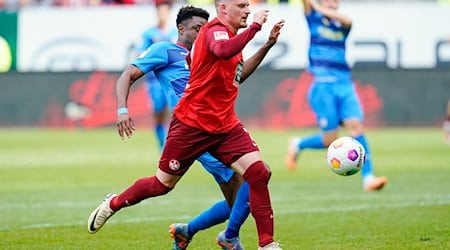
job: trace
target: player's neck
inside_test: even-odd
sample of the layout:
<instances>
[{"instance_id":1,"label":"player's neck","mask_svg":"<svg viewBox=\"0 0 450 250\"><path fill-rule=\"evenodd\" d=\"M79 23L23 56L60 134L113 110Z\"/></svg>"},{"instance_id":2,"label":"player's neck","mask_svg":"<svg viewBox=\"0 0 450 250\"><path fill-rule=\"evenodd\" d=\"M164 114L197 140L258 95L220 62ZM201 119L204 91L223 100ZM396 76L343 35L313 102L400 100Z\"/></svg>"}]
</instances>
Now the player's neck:
<instances>
[{"instance_id":1,"label":"player's neck","mask_svg":"<svg viewBox=\"0 0 450 250\"><path fill-rule=\"evenodd\" d=\"M229 29L232 33L237 34L238 29L237 29L230 24L231 23L228 23L224 17L217 17L218 20Z\"/></svg>"},{"instance_id":2,"label":"player's neck","mask_svg":"<svg viewBox=\"0 0 450 250\"><path fill-rule=\"evenodd\" d=\"M178 40L176 44L181 47L185 48L186 50L190 50L187 45L182 42L183 41Z\"/></svg>"}]
</instances>

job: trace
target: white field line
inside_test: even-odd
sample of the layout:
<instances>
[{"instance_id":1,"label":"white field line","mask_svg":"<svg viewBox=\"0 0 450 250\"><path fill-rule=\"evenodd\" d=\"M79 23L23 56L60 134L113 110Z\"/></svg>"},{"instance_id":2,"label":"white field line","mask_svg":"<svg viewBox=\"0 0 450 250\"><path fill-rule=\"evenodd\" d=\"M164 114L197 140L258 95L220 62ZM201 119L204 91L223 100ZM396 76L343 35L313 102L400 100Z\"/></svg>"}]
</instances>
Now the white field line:
<instances>
[{"instance_id":1,"label":"white field line","mask_svg":"<svg viewBox=\"0 0 450 250\"><path fill-rule=\"evenodd\" d=\"M3 204L0 203L0 213L4 210L21 209L25 209L56 208L92 208L98 205L98 201L94 202L82 201L68 201L46 202L25 202L21 203L17 202L8 202L5 199ZM344 196L340 194L338 195L332 195L296 196L272 197L272 203L287 203L298 202L303 203L306 201L338 201L342 202L346 201L359 202L374 202L372 203L380 202L375 197L366 195L356 195ZM208 206L220 200L221 198L216 199L212 198L202 199L194 199L191 197L178 197L175 199L155 199L142 202L140 205L157 206L163 205L164 206L170 206L185 202ZM433 194L428 194L412 195L393 195L385 196L385 198L396 200L416 200L414 204L415 204L425 201L444 201L446 200L450 202L450 194Z\"/></svg>"},{"instance_id":2,"label":"white field line","mask_svg":"<svg viewBox=\"0 0 450 250\"><path fill-rule=\"evenodd\" d=\"M322 213L339 212L352 211L371 210L383 208L384 209L392 209L406 207L423 207L439 205L450 205L450 199L445 198L443 199L418 201L412 202L404 202L384 204L366 204L342 206L324 207L296 208L282 209L278 209L275 211L276 215L308 214L313 213ZM140 217L128 219L121 219L109 221L108 224L119 224L140 223L171 220L172 221L182 220L185 221L192 217L192 215L184 214L185 215L178 214L180 215ZM17 227L4 227L0 226L0 231L29 229L62 227L86 225L86 221L73 221L68 223L48 223L34 224ZM73 207L75 203L66 202L63 206L69 206ZM78 207L81 205L77 202ZM87 202L83 207L88 204Z\"/></svg>"}]
</instances>

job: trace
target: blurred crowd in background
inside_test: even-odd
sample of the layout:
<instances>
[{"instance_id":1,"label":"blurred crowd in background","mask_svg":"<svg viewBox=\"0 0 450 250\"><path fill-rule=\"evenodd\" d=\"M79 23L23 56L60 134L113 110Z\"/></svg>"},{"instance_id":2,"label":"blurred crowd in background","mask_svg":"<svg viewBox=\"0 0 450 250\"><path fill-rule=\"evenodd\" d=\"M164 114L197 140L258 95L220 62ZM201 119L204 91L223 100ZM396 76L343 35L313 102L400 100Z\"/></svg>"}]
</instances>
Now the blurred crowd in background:
<instances>
[{"instance_id":1,"label":"blurred crowd in background","mask_svg":"<svg viewBox=\"0 0 450 250\"><path fill-rule=\"evenodd\" d=\"M155 2L155 0L0 0L0 10L16 11L17 10L24 7L31 7L54 6L64 7L71 6L89 6L112 5L153 5ZM365 2L376 1L378 2L383 1L387 3L398 2L409 2L413 1L420 2L435 2L450 3L450 0L342 0L342 2L359 2L363 1ZM214 2L214 0L166 0L176 3L186 3L194 5L199 5L210 4ZM299 3L303 0L250 0L250 3L254 4L257 3L270 3L274 4L279 3Z\"/></svg>"}]
</instances>

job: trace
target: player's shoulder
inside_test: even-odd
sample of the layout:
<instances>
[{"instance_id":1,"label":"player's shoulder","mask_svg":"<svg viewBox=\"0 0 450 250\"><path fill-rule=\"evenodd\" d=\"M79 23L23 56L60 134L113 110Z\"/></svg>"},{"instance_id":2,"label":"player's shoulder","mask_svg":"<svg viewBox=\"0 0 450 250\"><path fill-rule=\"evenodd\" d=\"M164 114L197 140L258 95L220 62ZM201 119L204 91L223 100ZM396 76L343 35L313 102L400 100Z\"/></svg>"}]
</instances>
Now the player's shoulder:
<instances>
[{"instance_id":1,"label":"player's shoulder","mask_svg":"<svg viewBox=\"0 0 450 250\"><path fill-rule=\"evenodd\" d=\"M157 42L151 45L151 46L152 49L156 49L161 50L173 47L175 45L171 42L167 41L160 41L158 42Z\"/></svg>"},{"instance_id":2,"label":"player's shoulder","mask_svg":"<svg viewBox=\"0 0 450 250\"><path fill-rule=\"evenodd\" d=\"M155 26L151 26L153 27L149 27L143 31L145 32L143 33L150 34L156 33L158 32L158 28Z\"/></svg>"}]
</instances>

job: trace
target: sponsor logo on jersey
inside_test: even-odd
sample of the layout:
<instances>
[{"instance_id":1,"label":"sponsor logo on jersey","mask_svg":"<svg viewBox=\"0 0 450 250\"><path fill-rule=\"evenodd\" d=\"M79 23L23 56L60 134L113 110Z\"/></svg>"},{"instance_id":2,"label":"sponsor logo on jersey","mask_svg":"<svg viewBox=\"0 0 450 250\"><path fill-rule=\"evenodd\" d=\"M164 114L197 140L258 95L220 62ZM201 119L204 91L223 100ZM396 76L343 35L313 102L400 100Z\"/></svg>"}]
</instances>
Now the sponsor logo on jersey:
<instances>
[{"instance_id":1,"label":"sponsor logo on jersey","mask_svg":"<svg viewBox=\"0 0 450 250\"><path fill-rule=\"evenodd\" d=\"M215 31L214 34L214 38L216 41L219 40L225 40L229 39L228 33L225 31Z\"/></svg>"}]
</instances>

